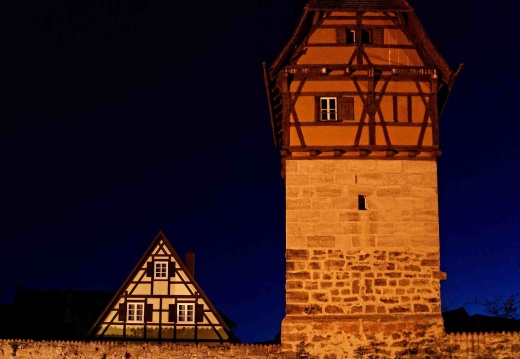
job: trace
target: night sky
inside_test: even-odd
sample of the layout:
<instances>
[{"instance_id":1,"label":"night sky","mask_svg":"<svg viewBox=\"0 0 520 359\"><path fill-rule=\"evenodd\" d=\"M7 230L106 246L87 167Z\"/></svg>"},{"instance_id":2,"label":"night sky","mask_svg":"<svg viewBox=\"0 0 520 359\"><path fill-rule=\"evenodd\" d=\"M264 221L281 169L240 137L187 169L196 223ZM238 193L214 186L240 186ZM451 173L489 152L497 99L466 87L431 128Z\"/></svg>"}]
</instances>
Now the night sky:
<instances>
[{"instance_id":1,"label":"night sky","mask_svg":"<svg viewBox=\"0 0 520 359\"><path fill-rule=\"evenodd\" d=\"M17 284L30 288L61 288L117 290L160 229L183 259L186 251L196 251L195 277L214 305L237 323L237 335L246 343L271 339L278 333L284 314L285 242L284 185L280 175L280 155L273 142L262 73L262 62L271 63L291 36L306 0L239 0L190 2L129 0L20 0L4 3L0 120L1 188L0 265L3 281L0 291L0 303L11 303ZM441 289L444 308L454 309L465 305L471 315L483 309L470 304L475 298L520 292L520 265L519 116L520 48L517 38L520 4L512 0L410 1L435 45L453 69L464 63L440 121L441 156L438 161L441 247L441 269L449 274Z\"/></svg>"}]
</instances>

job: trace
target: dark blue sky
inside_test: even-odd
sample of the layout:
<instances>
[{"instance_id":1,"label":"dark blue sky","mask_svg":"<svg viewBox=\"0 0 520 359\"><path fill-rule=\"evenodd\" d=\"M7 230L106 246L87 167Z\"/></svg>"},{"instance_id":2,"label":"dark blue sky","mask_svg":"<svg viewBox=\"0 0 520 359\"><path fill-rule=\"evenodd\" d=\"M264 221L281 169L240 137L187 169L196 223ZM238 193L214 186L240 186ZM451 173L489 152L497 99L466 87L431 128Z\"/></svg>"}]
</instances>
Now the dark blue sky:
<instances>
[{"instance_id":1,"label":"dark blue sky","mask_svg":"<svg viewBox=\"0 0 520 359\"><path fill-rule=\"evenodd\" d=\"M0 302L10 302L17 284L29 287L117 290L158 231L162 229L182 258L187 250L196 251L196 278L215 306L238 323L237 335L245 342L269 340L279 331L284 311L285 242L284 188L280 173L280 156L273 143L262 76L262 61L272 62L290 36L303 10L305 0L273 0L209 2L198 6L168 0L107 2L99 0L81 0L72 2L19 0L7 6L7 29L2 46L4 60L0 114L1 189L0 266L5 281L0 290ZM442 284L442 302L453 310L479 297L520 292L519 210L520 116L517 110L520 50L516 37L520 6L514 0L411 2L435 44L453 68L465 63L441 119L441 155L439 162L441 267L449 276ZM471 314L483 308L467 306Z\"/></svg>"}]
</instances>

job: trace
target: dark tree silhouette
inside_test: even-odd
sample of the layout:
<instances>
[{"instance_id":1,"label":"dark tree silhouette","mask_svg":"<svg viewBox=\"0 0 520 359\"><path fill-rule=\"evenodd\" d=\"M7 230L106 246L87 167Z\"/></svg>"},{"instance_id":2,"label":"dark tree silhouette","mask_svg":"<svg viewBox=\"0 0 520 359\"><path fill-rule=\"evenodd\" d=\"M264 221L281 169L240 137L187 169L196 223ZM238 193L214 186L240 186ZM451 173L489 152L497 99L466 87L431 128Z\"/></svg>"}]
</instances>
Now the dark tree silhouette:
<instances>
[{"instance_id":1,"label":"dark tree silhouette","mask_svg":"<svg viewBox=\"0 0 520 359\"><path fill-rule=\"evenodd\" d=\"M474 302L477 304L483 305L486 313L492 316L507 319L520 319L520 293L516 293L505 297L501 295L496 295L488 299L478 299Z\"/></svg>"}]
</instances>

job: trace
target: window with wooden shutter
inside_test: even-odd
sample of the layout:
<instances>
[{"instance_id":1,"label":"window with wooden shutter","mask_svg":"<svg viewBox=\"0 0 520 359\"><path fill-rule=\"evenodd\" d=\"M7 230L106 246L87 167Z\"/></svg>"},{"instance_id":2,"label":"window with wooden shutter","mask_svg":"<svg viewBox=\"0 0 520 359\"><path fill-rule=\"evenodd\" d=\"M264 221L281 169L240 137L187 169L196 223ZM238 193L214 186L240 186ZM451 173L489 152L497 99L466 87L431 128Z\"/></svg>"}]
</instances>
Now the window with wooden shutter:
<instances>
[{"instance_id":1,"label":"window with wooden shutter","mask_svg":"<svg viewBox=\"0 0 520 359\"><path fill-rule=\"evenodd\" d=\"M341 44L355 44L356 42L356 32L354 29L346 28L337 28L336 31L336 43Z\"/></svg>"},{"instance_id":2,"label":"window with wooden shutter","mask_svg":"<svg viewBox=\"0 0 520 359\"><path fill-rule=\"evenodd\" d=\"M154 264L154 278L157 279L167 279L168 277L168 270L169 266L167 261L155 261Z\"/></svg>"},{"instance_id":3,"label":"window with wooden shutter","mask_svg":"<svg viewBox=\"0 0 520 359\"><path fill-rule=\"evenodd\" d=\"M341 97L339 98L338 99L338 120L341 121L353 121L355 120L354 115L354 98L352 97Z\"/></svg>"},{"instance_id":4,"label":"window with wooden shutter","mask_svg":"<svg viewBox=\"0 0 520 359\"><path fill-rule=\"evenodd\" d=\"M187 324L196 322L195 321L195 303L178 303L177 306L177 322L179 323L183 323Z\"/></svg>"},{"instance_id":5,"label":"window with wooden shutter","mask_svg":"<svg viewBox=\"0 0 520 359\"><path fill-rule=\"evenodd\" d=\"M377 45L383 45L384 43L384 29L382 28L376 28L372 29L372 44Z\"/></svg>"},{"instance_id":6,"label":"window with wooden shutter","mask_svg":"<svg viewBox=\"0 0 520 359\"><path fill-rule=\"evenodd\" d=\"M145 314L145 304L143 303L129 302L127 305L126 318L126 322L131 323L140 323L144 322Z\"/></svg>"},{"instance_id":7,"label":"window with wooden shutter","mask_svg":"<svg viewBox=\"0 0 520 359\"><path fill-rule=\"evenodd\" d=\"M337 105L337 97L318 97L316 105L318 109L318 121L337 121L337 115L338 110Z\"/></svg>"}]
</instances>

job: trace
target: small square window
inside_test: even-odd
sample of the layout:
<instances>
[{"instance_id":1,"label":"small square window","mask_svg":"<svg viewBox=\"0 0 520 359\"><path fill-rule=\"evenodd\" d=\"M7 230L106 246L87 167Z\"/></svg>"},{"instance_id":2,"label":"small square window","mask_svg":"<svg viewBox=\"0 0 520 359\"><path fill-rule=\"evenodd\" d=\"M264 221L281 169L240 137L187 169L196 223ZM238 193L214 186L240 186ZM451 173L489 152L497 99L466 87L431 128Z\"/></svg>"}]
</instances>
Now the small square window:
<instances>
[{"instance_id":1,"label":"small square window","mask_svg":"<svg viewBox=\"0 0 520 359\"><path fill-rule=\"evenodd\" d=\"M144 303L127 303L127 322L132 323L143 323L144 321Z\"/></svg>"},{"instance_id":2,"label":"small square window","mask_svg":"<svg viewBox=\"0 0 520 359\"><path fill-rule=\"evenodd\" d=\"M363 44L372 44L373 41L372 36L372 31L369 29L363 29L361 32L361 39Z\"/></svg>"},{"instance_id":3,"label":"small square window","mask_svg":"<svg viewBox=\"0 0 520 359\"><path fill-rule=\"evenodd\" d=\"M367 203L366 196L364 195L358 195L358 209L361 210L367 210Z\"/></svg>"},{"instance_id":4,"label":"small square window","mask_svg":"<svg viewBox=\"0 0 520 359\"><path fill-rule=\"evenodd\" d=\"M352 44L356 43L356 31L353 29L346 29L346 41L348 44Z\"/></svg>"},{"instance_id":5,"label":"small square window","mask_svg":"<svg viewBox=\"0 0 520 359\"><path fill-rule=\"evenodd\" d=\"M168 278L168 262L166 261L158 261L154 262L154 278L157 279L164 279Z\"/></svg>"},{"instance_id":6,"label":"small square window","mask_svg":"<svg viewBox=\"0 0 520 359\"><path fill-rule=\"evenodd\" d=\"M178 305L178 309L177 313L178 315L177 322L180 323L195 323L195 304L193 303L179 303Z\"/></svg>"}]
</instances>

